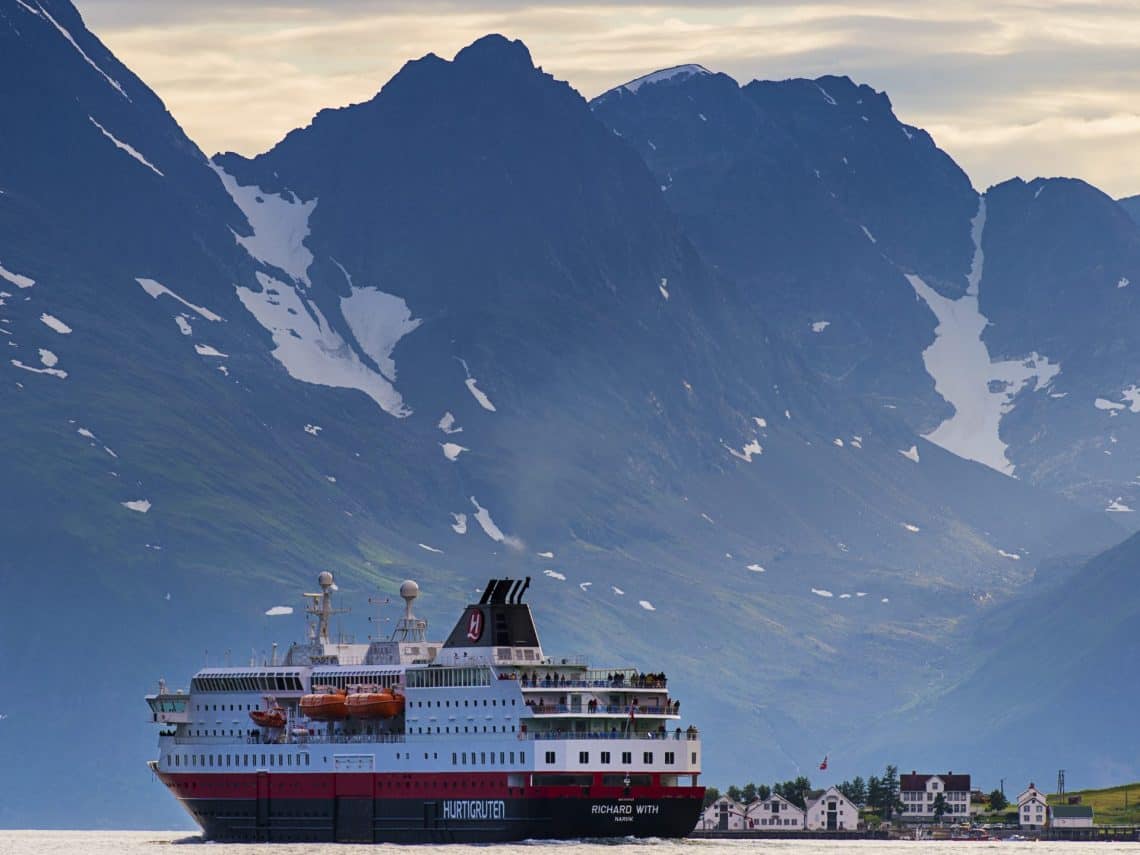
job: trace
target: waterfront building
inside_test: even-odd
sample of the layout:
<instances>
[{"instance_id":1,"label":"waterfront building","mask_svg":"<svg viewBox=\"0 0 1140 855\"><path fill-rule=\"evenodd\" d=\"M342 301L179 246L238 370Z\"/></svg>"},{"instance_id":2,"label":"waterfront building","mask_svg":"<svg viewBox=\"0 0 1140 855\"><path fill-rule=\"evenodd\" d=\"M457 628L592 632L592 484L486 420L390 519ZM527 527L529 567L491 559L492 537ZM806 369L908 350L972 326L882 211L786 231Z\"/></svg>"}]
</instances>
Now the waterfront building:
<instances>
[{"instance_id":1,"label":"waterfront building","mask_svg":"<svg viewBox=\"0 0 1140 855\"><path fill-rule=\"evenodd\" d=\"M735 831L744 830L746 826L744 806L726 796L722 796L704 809L699 825L700 830L713 831Z\"/></svg>"},{"instance_id":2,"label":"waterfront building","mask_svg":"<svg viewBox=\"0 0 1140 855\"><path fill-rule=\"evenodd\" d=\"M824 831L857 830L859 822L859 809L835 787L831 786L821 794L807 801L804 826L808 831Z\"/></svg>"},{"instance_id":3,"label":"waterfront building","mask_svg":"<svg viewBox=\"0 0 1140 855\"><path fill-rule=\"evenodd\" d=\"M971 783L970 775L950 772L945 774L921 774L914 772L900 776L900 798L905 808L901 818L905 822L934 822L934 804L939 794L943 795L945 803L944 820L953 821L964 819L969 816Z\"/></svg>"},{"instance_id":4,"label":"waterfront building","mask_svg":"<svg viewBox=\"0 0 1140 855\"><path fill-rule=\"evenodd\" d=\"M1018 796L1018 816L1020 828L1033 830L1043 828L1048 823L1049 811L1045 795L1036 788L1035 784L1031 782L1026 790Z\"/></svg>"},{"instance_id":5,"label":"waterfront building","mask_svg":"<svg viewBox=\"0 0 1140 855\"><path fill-rule=\"evenodd\" d=\"M1050 822L1053 828L1093 828L1093 807L1085 805L1054 805L1050 811Z\"/></svg>"},{"instance_id":6,"label":"waterfront building","mask_svg":"<svg viewBox=\"0 0 1140 855\"><path fill-rule=\"evenodd\" d=\"M748 829L794 831L803 830L805 826L805 811L780 795L773 794L767 799L754 801L745 808L745 822Z\"/></svg>"}]
</instances>

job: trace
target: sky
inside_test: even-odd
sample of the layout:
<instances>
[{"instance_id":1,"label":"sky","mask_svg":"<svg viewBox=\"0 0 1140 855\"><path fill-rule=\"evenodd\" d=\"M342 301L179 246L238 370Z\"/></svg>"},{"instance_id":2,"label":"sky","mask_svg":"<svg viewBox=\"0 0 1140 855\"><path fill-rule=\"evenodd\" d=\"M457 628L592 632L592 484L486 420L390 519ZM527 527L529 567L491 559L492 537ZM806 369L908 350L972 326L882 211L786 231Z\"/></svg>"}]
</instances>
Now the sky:
<instances>
[{"instance_id":1,"label":"sky","mask_svg":"<svg viewBox=\"0 0 1140 855\"><path fill-rule=\"evenodd\" d=\"M367 100L408 60L433 52L448 59L478 36L495 31L527 43L536 64L589 97L652 70L693 61L741 81L844 74L888 93L901 120L924 128L965 169L979 190L1011 177L1068 176L1084 178L1115 197L1140 193L1140 1L1133 0L833 0L829 2L624 2L617 0L544 4L497 0L407 0L399 3L388 0L76 0L89 27L160 96L187 132L208 153L231 150L250 155L266 150L290 130L306 124L319 109Z\"/></svg>"}]
</instances>

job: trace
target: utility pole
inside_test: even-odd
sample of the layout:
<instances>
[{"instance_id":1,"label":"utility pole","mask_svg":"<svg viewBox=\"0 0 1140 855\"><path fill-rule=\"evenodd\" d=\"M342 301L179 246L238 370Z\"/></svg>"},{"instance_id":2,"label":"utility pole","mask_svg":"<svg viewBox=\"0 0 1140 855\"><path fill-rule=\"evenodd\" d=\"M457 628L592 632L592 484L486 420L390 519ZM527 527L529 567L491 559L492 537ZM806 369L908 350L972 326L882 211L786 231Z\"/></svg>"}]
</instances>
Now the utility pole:
<instances>
[{"instance_id":1,"label":"utility pole","mask_svg":"<svg viewBox=\"0 0 1140 855\"><path fill-rule=\"evenodd\" d=\"M1058 772L1057 781L1057 788L1058 796L1063 799L1065 792L1065 770L1061 768Z\"/></svg>"}]
</instances>

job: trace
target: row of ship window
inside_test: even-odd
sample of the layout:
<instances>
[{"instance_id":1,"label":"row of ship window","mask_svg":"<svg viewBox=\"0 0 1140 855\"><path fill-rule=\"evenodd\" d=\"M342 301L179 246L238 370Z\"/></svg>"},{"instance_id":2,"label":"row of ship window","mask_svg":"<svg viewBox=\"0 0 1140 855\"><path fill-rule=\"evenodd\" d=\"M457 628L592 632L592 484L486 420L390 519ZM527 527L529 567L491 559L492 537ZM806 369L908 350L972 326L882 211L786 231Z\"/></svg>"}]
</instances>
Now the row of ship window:
<instances>
[{"instance_id":1,"label":"row of ship window","mask_svg":"<svg viewBox=\"0 0 1140 855\"><path fill-rule=\"evenodd\" d=\"M450 699L442 702L437 700L433 704L437 707L451 707ZM429 701L416 701L415 705L419 708L426 706L430 708L433 702ZM491 699L490 706L497 706L497 699ZM512 706L516 706L516 699L512 698L510 702ZM482 706L487 707L488 703L487 699L483 699ZM469 700L464 700L464 708L469 706ZM478 706L479 702L475 699L474 706ZM457 699L455 705L458 709L459 703ZM507 705L505 698L502 707Z\"/></svg>"},{"instance_id":2,"label":"row of ship window","mask_svg":"<svg viewBox=\"0 0 1140 855\"><path fill-rule=\"evenodd\" d=\"M308 753L297 754L295 764L293 754L274 755L270 754L215 755L211 754L167 755L166 764L168 768L185 766L199 768L222 767L248 767L252 764L256 767L297 766L310 766L310 757Z\"/></svg>"},{"instance_id":3,"label":"row of ship window","mask_svg":"<svg viewBox=\"0 0 1140 855\"><path fill-rule=\"evenodd\" d=\"M452 765L496 765L496 752L489 752L469 752L452 752L451 759ZM505 765L509 753L509 763L514 765L516 755L514 751L509 752L499 751L498 756L498 765ZM526 751L518 751L519 763L526 764ZM470 763L467 761L470 756Z\"/></svg>"},{"instance_id":4,"label":"row of ship window","mask_svg":"<svg viewBox=\"0 0 1140 855\"><path fill-rule=\"evenodd\" d=\"M599 764L606 765L611 764L611 752L602 750L599 754ZM578 761L580 765L588 765L590 761L590 751L580 751ZM546 764L551 765L557 763L555 751L546 751L544 760ZM654 763L654 752L646 750L643 754L643 764L650 765ZM621 752L621 765L632 765L632 752ZM669 765L675 765L675 752L664 752L664 764ZM692 763L697 761L694 753Z\"/></svg>"},{"instance_id":5,"label":"row of ship window","mask_svg":"<svg viewBox=\"0 0 1140 855\"><path fill-rule=\"evenodd\" d=\"M454 732L450 726L439 727L435 726L433 731L432 726L418 726L414 729L417 734L448 733ZM469 726L464 726L462 733L479 733L479 726L472 726L469 731ZM497 726L493 725L488 730L488 726L484 725L481 732L486 733L490 732L493 733L499 732ZM504 724L501 732L505 733L510 732L516 732L516 727L511 725L509 731ZM457 735L460 731L459 726L455 726L454 731ZM410 726L408 732L413 732Z\"/></svg>"}]
</instances>

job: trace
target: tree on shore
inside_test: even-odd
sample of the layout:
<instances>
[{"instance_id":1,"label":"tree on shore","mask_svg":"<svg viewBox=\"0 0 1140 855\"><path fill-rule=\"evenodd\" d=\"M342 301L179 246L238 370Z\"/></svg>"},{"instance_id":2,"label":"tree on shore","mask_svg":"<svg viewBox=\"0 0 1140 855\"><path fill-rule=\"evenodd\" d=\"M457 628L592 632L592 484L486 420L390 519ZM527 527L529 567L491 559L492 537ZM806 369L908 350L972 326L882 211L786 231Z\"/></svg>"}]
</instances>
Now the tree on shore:
<instances>
[{"instance_id":1,"label":"tree on shore","mask_svg":"<svg viewBox=\"0 0 1140 855\"><path fill-rule=\"evenodd\" d=\"M720 791L715 787L710 787L705 788L704 803L703 805L706 809L720 798Z\"/></svg>"},{"instance_id":2,"label":"tree on shore","mask_svg":"<svg viewBox=\"0 0 1140 855\"><path fill-rule=\"evenodd\" d=\"M845 781L836 788L856 806L864 806L868 801L866 784L861 776L857 776L851 781Z\"/></svg>"},{"instance_id":3,"label":"tree on shore","mask_svg":"<svg viewBox=\"0 0 1140 855\"><path fill-rule=\"evenodd\" d=\"M994 789L989 795L989 803L991 812L999 812L1004 810L1010 804L1003 792L999 789Z\"/></svg>"},{"instance_id":4,"label":"tree on shore","mask_svg":"<svg viewBox=\"0 0 1140 855\"><path fill-rule=\"evenodd\" d=\"M806 804L806 795L812 789L809 779L804 776L800 776L795 779L775 784L773 788L774 793L781 796L803 810Z\"/></svg>"},{"instance_id":5,"label":"tree on shore","mask_svg":"<svg viewBox=\"0 0 1140 855\"><path fill-rule=\"evenodd\" d=\"M936 796L932 804L933 818L936 823L941 823L947 811L947 803L943 792L939 792Z\"/></svg>"}]
</instances>

